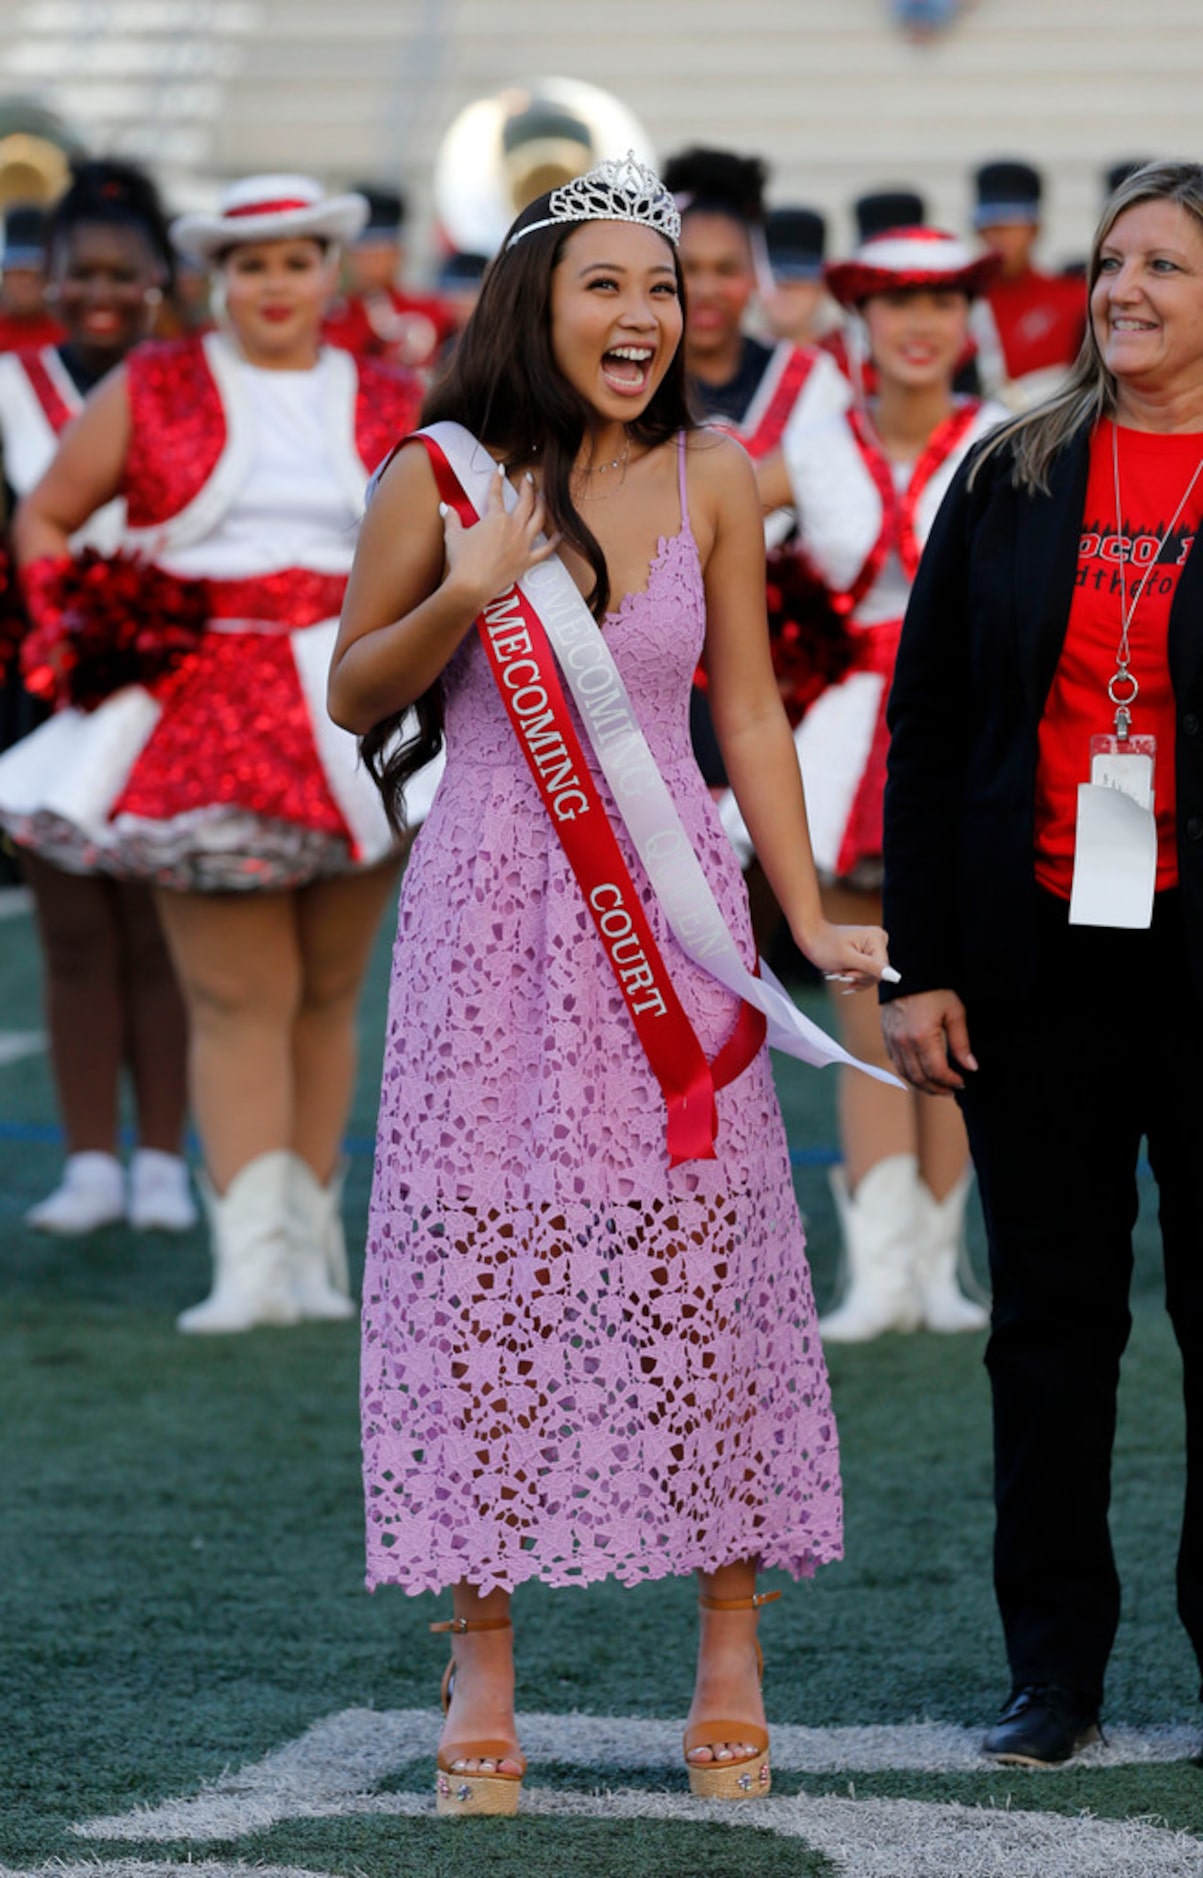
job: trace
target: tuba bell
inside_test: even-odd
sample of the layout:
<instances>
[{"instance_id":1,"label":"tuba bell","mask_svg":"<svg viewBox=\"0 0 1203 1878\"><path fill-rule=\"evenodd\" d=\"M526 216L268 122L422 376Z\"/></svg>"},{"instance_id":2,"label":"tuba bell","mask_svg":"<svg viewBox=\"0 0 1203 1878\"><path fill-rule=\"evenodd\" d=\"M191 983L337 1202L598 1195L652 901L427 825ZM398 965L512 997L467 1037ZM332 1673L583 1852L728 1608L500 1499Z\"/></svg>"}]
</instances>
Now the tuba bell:
<instances>
[{"instance_id":1,"label":"tuba bell","mask_svg":"<svg viewBox=\"0 0 1203 1878\"><path fill-rule=\"evenodd\" d=\"M49 139L19 130L0 138L0 212L17 202L46 206L58 198L69 180L69 161L65 151Z\"/></svg>"},{"instance_id":2,"label":"tuba bell","mask_svg":"<svg viewBox=\"0 0 1203 1878\"><path fill-rule=\"evenodd\" d=\"M576 177L604 158L621 158L631 149L642 163L654 164L654 149L645 129L623 103L602 89L575 79L545 78L471 103L456 117L441 142L434 169L434 207L442 242L449 251L493 256L515 216L538 196Z\"/></svg>"}]
</instances>

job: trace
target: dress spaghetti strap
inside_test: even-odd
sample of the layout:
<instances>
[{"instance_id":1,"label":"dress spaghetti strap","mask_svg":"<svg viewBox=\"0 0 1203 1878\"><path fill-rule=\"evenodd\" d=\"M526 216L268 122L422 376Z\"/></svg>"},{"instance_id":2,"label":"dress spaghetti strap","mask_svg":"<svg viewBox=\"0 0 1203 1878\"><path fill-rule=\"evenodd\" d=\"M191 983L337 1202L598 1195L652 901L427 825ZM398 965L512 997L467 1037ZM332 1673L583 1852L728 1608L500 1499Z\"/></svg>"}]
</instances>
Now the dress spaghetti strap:
<instances>
[{"instance_id":1,"label":"dress spaghetti strap","mask_svg":"<svg viewBox=\"0 0 1203 1878\"><path fill-rule=\"evenodd\" d=\"M691 534L687 492L686 461L686 432L682 431L678 433L678 456L681 533L686 535Z\"/></svg>"}]
</instances>

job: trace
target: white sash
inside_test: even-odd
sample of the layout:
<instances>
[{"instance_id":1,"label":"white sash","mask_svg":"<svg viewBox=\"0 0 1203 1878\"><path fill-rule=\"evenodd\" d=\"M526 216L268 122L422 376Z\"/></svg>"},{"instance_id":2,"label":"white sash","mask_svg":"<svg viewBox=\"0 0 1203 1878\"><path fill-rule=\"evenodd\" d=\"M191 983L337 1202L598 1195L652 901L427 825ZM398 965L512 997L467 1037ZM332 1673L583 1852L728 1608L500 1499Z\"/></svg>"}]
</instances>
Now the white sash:
<instances>
[{"instance_id":1,"label":"white sash","mask_svg":"<svg viewBox=\"0 0 1203 1878\"><path fill-rule=\"evenodd\" d=\"M557 555L527 572L519 585L539 615L593 751L675 939L690 959L767 1018L769 1045L814 1066L836 1063L860 1069L881 1082L904 1087L891 1073L859 1061L798 1009L763 960L757 977L744 964L644 736L608 644L561 559ZM485 513L490 488L497 479L495 462L469 431L456 423L440 422L424 428L442 450L478 513ZM518 497L507 482L503 486L508 508Z\"/></svg>"}]
</instances>

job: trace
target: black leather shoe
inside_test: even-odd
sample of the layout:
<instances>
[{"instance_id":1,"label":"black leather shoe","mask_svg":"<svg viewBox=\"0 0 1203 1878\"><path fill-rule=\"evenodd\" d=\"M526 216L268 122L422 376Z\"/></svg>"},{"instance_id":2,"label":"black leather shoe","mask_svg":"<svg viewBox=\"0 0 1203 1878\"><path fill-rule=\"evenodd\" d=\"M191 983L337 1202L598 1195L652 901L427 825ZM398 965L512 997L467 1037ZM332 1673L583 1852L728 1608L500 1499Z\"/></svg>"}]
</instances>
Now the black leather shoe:
<instances>
[{"instance_id":1,"label":"black leather shoe","mask_svg":"<svg viewBox=\"0 0 1203 1878\"><path fill-rule=\"evenodd\" d=\"M984 1736L983 1752L1002 1764L1041 1767L1064 1763L1082 1748L1102 1739L1097 1704L1054 1685L1027 1685L1014 1690L996 1725Z\"/></svg>"}]
</instances>

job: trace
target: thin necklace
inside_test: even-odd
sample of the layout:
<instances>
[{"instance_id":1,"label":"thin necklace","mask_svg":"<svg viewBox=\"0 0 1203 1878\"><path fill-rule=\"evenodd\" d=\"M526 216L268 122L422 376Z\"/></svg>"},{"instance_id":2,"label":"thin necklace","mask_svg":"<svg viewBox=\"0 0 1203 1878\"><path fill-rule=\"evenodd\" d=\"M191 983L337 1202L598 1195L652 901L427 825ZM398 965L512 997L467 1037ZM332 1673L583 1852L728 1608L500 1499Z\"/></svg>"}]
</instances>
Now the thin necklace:
<instances>
[{"instance_id":1,"label":"thin necklace","mask_svg":"<svg viewBox=\"0 0 1203 1878\"><path fill-rule=\"evenodd\" d=\"M618 455L606 462L594 464L574 472L578 485L578 499L584 499L587 494L592 502L602 502L607 500L623 486L631 454L631 439L629 431L625 438L623 449ZM617 469L619 474L613 484L603 493L593 493L590 489L591 478L603 476Z\"/></svg>"},{"instance_id":2,"label":"thin necklace","mask_svg":"<svg viewBox=\"0 0 1203 1878\"><path fill-rule=\"evenodd\" d=\"M1121 552L1119 559L1121 594L1121 632L1116 658L1116 670L1108 684L1108 695L1116 707L1115 732L1121 741L1128 737L1131 718L1131 710L1139 691L1138 681L1130 669L1130 629L1133 618L1151 575L1184 511L1203 470L1203 456L1201 456L1172 517L1157 544L1156 552L1148 561L1130 604L1127 599L1126 552ZM1117 542L1122 535L1123 527L1118 454L1118 423L1112 418L1112 450Z\"/></svg>"},{"instance_id":3,"label":"thin necklace","mask_svg":"<svg viewBox=\"0 0 1203 1878\"><path fill-rule=\"evenodd\" d=\"M631 438L628 431L624 437L624 444L620 453L609 461L592 465L578 472L581 476L603 475L614 469L626 469L631 455Z\"/></svg>"}]
</instances>

